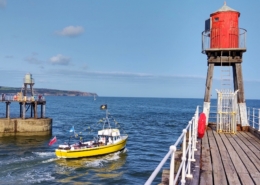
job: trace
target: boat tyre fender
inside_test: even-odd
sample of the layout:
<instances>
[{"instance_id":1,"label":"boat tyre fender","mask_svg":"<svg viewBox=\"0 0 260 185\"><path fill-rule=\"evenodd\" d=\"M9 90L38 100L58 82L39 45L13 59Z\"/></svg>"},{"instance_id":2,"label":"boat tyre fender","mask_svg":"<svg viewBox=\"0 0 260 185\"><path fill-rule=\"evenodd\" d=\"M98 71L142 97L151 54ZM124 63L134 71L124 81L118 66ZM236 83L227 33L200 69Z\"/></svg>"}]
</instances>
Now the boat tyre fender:
<instances>
[{"instance_id":1,"label":"boat tyre fender","mask_svg":"<svg viewBox=\"0 0 260 185\"><path fill-rule=\"evenodd\" d=\"M203 138L204 134L205 134L206 124L206 117L205 113L201 113L199 117L198 126L198 136L199 138Z\"/></svg>"}]
</instances>

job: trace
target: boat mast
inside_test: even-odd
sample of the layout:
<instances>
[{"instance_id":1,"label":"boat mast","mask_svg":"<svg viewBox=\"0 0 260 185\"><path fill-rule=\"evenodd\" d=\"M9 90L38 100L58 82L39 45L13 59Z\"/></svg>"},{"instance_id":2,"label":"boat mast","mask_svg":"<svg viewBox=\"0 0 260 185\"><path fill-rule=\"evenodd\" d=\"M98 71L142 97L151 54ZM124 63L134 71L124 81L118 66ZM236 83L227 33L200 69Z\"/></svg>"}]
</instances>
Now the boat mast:
<instances>
[{"instance_id":1,"label":"boat mast","mask_svg":"<svg viewBox=\"0 0 260 185\"><path fill-rule=\"evenodd\" d=\"M109 120L108 115L109 113L107 109L106 112L106 118L105 125L107 123L108 124L108 128L111 129Z\"/></svg>"}]
</instances>

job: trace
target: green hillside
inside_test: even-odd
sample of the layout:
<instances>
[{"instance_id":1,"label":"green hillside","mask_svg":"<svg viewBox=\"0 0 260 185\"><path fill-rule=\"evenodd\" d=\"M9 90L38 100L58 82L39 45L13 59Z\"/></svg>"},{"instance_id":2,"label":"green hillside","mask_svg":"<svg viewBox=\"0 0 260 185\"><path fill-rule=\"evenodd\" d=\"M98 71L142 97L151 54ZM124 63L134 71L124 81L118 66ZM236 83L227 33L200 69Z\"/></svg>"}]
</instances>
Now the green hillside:
<instances>
[{"instance_id":1,"label":"green hillside","mask_svg":"<svg viewBox=\"0 0 260 185\"><path fill-rule=\"evenodd\" d=\"M36 95L41 94L46 96L50 95L48 96L99 96L95 93L86 92L76 91L60 90L52 89L38 88L34 88L34 94ZM12 87L8 87L0 86L0 94L18 94L16 93L21 92L21 88ZM27 91L29 91L29 86L28 89Z\"/></svg>"}]
</instances>

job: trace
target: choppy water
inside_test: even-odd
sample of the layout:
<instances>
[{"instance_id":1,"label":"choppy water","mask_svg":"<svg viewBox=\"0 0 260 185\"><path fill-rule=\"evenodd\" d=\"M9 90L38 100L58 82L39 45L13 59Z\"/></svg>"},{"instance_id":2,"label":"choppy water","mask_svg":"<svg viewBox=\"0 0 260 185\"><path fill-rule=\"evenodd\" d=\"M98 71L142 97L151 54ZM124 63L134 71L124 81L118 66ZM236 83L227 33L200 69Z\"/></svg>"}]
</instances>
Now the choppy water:
<instances>
[{"instance_id":1,"label":"choppy water","mask_svg":"<svg viewBox=\"0 0 260 185\"><path fill-rule=\"evenodd\" d=\"M13 136L0 138L0 184L78 184L143 184L148 178L164 156L168 152L169 146L175 142L181 132L193 115L197 105L203 105L203 99L135 98L114 98L98 97L96 101L88 97L46 97L47 101L46 112L46 116L53 118L53 131L52 136ZM77 133L86 129L82 134L85 139L92 139L93 135L88 133L88 127L95 128L100 128L98 121L105 116L105 112L98 109L101 104L108 104L109 111L129 137L125 151L119 152L104 156L88 158L74 159L57 159L54 152L55 149L58 145L68 141L70 135L69 131L73 124ZM12 116L18 115L18 105L12 104L11 106ZM48 146L49 140L55 135L58 140L52 147ZM260 101L250 101L255 106L260 105ZM155 185L159 183L161 176L159 175L155 181ZM5 108L1 105L0 114L3 115Z\"/></svg>"}]
</instances>

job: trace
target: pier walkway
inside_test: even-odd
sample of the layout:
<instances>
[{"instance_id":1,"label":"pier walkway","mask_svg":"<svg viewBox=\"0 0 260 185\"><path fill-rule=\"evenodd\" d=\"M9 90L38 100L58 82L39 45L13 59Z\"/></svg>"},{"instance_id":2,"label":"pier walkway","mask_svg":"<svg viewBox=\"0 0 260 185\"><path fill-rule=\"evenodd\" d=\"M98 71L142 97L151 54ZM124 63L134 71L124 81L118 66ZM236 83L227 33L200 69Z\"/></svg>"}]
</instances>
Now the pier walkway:
<instances>
[{"instance_id":1,"label":"pier walkway","mask_svg":"<svg viewBox=\"0 0 260 185\"><path fill-rule=\"evenodd\" d=\"M260 185L260 140L249 132L245 132L239 131L235 134L226 134L222 133L218 134L215 130L214 126L210 126L204 136L202 140L201 150L201 165L199 185L204 185L224 185L233 184L238 185L240 184L249 185L253 184Z\"/></svg>"}]
</instances>

